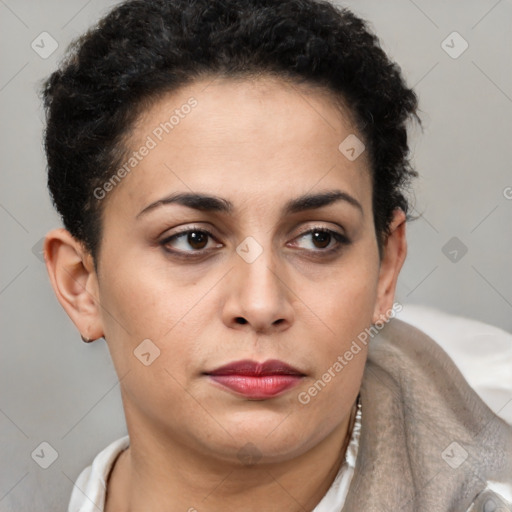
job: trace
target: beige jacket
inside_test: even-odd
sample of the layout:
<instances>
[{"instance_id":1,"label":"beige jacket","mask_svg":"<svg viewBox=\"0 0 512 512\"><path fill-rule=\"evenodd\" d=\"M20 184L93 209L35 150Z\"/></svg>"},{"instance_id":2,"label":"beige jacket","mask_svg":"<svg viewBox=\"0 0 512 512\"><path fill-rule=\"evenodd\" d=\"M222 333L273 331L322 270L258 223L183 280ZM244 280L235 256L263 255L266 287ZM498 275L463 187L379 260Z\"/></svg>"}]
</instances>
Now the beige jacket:
<instances>
[{"instance_id":1,"label":"beige jacket","mask_svg":"<svg viewBox=\"0 0 512 512\"><path fill-rule=\"evenodd\" d=\"M445 351L427 335L411 325L393 318L369 344L369 353L361 388L361 401L364 414L354 474L342 512L384 512L388 511L443 512L512 512L512 504L506 502L497 494L485 489L490 482L512 484L512 427L495 415L470 386Z\"/></svg>"}]
</instances>

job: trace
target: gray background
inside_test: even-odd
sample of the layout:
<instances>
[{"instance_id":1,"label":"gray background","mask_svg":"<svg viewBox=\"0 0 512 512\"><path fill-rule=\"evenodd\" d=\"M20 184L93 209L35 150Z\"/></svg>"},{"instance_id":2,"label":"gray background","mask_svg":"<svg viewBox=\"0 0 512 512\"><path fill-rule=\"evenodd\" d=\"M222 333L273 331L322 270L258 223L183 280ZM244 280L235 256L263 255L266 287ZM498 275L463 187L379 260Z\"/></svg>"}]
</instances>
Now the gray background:
<instances>
[{"instance_id":1,"label":"gray background","mask_svg":"<svg viewBox=\"0 0 512 512\"><path fill-rule=\"evenodd\" d=\"M2 313L2 351L0 377L0 434L0 510L36 510L26 505L29 496L37 496L37 510L65 510L76 476L106 444L126 433L117 379L103 340L86 346L56 299L38 253L44 233L60 224L46 191L45 163L41 140L44 117L37 93L39 81L54 70L68 43L98 19L115 3L96 0L40 1L0 0L1 75L0 80L2 183L0 201L2 260L0 279L0 306ZM356 0L342 3L369 21L389 55L400 64L409 84L417 89L426 132L412 131L411 148L420 177L415 183L415 210L424 215L408 226L409 253L399 281L396 299L401 303L423 304L482 321L512 332L512 187L512 100L512 2L491 0L466 1ZM58 460L44 471L29 456L42 441L47 441L59 452ZM43 30L49 33L60 45L53 54L44 60L30 46ZM458 58L449 57L441 43L455 30L470 44Z\"/></svg>"}]
</instances>

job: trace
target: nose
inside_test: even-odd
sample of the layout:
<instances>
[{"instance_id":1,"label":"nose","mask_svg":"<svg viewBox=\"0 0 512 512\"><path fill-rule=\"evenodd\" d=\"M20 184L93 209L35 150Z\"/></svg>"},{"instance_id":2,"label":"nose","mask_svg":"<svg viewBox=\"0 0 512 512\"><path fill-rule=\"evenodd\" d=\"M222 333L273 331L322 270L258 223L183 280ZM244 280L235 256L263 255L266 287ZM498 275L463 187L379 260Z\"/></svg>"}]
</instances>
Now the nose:
<instances>
[{"instance_id":1,"label":"nose","mask_svg":"<svg viewBox=\"0 0 512 512\"><path fill-rule=\"evenodd\" d=\"M234 254L234 268L229 272L226 284L226 299L223 306L223 321L228 327L241 330L252 331L258 334L270 334L286 330L292 325L294 318L294 312L292 302L294 295L292 291L283 265L276 265L270 249L265 249L255 260L245 259L238 254Z\"/></svg>"}]
</instances>

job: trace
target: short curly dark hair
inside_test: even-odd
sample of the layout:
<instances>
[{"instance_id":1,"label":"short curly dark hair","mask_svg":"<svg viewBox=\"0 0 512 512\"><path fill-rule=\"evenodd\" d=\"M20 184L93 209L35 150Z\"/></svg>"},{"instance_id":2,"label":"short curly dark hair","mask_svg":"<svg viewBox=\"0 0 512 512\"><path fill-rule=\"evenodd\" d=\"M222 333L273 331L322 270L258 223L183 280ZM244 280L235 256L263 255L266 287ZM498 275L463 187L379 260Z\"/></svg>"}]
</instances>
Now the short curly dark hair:
<instances>
[{"instance_id":1,"label":"short curly dark hair","mask_svg":"<svg viewBox=\"0 0 512 512\"><path fill-rule=\"evenodd\" d=\"M387 236L394 209L398 207L408 214L409 205L404 193L412 177L419 175L410 165L406 122L413 117L420 123L416 93L406 86L400 67L389 59L365 21L346 9L323 0L128 0L119 4L84 34L71 43L60 67L45 80L41 90L46 116L44 142L48 166L48 185L54 205L61 216L65 227L92 254L96 266L102 234L102 204L93 194L121 164L128 151L124 144L140 114L163 95L205 77L251 77L270 75L323 88L349 107L356 127L364 140L371 164L374 222L380 255Z\"/></svg>"}]
</instances>

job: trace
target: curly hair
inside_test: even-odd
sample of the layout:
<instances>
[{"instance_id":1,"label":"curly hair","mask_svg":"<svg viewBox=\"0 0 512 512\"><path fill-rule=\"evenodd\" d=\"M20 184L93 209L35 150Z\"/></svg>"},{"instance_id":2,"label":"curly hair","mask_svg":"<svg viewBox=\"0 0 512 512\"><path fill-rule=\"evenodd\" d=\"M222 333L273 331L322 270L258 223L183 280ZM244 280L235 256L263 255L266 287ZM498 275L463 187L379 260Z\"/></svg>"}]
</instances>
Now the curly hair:
<instances>
[{"instance_id":1,"label":"curly hair","mask_svg":"<svg viewBox=\"0 0 512 512\"><path fill-rule=\"evenodd\" d=\"M419 176L408 160L407 120L414 117L420 125L416 93L406 86L400 67L389 59L365 22L350 11L323 0L130 0L119 4L85 33L71 43L58 69L45 79L41 91L46 117L44 146L47 158L48 184L53 203L62 218L65 227L92 255L96 266L101 241L103 203L92 194L122 162L128 151L125 142L140 114L163 95L205 77L251 77L267 75L323 88L347 106L368 151L372 184L372 200L375 229L380 256L395 208L401 208L407 215L410 208L405 193L412 177Z\"/></svg>"}]
</instances>

